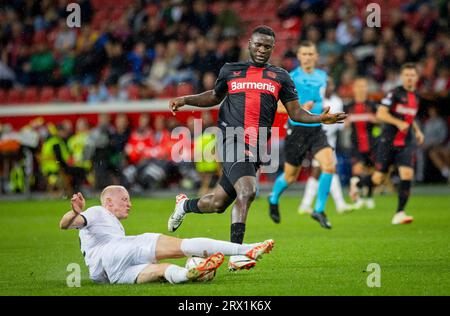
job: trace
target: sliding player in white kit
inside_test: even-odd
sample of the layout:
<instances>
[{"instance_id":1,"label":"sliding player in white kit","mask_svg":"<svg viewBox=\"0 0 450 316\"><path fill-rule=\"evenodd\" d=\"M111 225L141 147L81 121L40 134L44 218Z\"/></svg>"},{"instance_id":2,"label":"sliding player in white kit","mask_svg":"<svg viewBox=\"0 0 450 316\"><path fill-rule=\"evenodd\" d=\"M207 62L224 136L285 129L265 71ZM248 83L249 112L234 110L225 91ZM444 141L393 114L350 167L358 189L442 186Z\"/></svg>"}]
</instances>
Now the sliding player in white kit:
<instances>
[{"instance_id":1,"label":"sliding player in white kit","mask_svg":"<svg viewBox=\"0 0 450 316\"><path fill-rule=\"evenodd\" d=\"M312 163L312 172L307 181L303 198L298 208L298 212L301 214L312 214L312 204L317 194L318 188L318 180L321 171L319 162L313 158ZM333 176L330 189L331 194L335 203L336 211L339 213L347 212L352 210L352 206L348 205L345 201L342 191L339 175L336 172ZM335 85L333 80L329 75L328 77L323 104L330 107L330 111L334 113L337 112L342 112L344 107L342 99L335 94ZM322 129L325 131L329 145L336 149L338 131L343 129L343 125L337 124L333 125L322 125Z\"/></svg>"},{"instance_id":2,"label":"sliding player in white kit","mask_svg":"<svg viewBox=\"0 0 450 316\"><path fill-rule=\"evenodd\" d=\"M90 278L97 283L125 284L146 283L165 279L173 284L199 280L207 274L214 273L224 260L224 255L243 255L253 260L257 260L265 253L269 253L274 245L273 239L255 244L240 244L204 238L180 239L154 233L149 233L133 236L126 236L124 228L119 221L128 217L131 206L130 196L123 186L108 186L103 191L100 198L102 206L93 206L84 211L85 201L81 193L74 194L71 200L72 209L63 216L60 223L60 229L78 228L82 253L89 270ZM189 269L168 263L158 263L159 260L180 258L189 256L208 257L204 261L195 267Z\"/></svg>"}]
</instances>

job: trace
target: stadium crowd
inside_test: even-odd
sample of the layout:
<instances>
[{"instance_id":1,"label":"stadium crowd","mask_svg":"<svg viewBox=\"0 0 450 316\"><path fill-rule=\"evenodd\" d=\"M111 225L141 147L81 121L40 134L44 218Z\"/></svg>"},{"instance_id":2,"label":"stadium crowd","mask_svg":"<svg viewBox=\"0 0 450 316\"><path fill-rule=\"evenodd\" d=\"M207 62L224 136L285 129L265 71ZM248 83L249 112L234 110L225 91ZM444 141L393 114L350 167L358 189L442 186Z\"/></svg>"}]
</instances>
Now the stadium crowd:
<instances>
[{"instance_id":1,"label":"stadium crowd","mask_svg":"<svg viewBox=\"0 0 450 316\"><path fill-rule=\"evenodd\" d=\"M327 0L239 1L170 0L138 1L80 0L82 28L68 28L67 23L67 0L15 0L2 3L0 10L0 104L40 102L79 102L95 103L169 97L212 89L219 70L224 63L247 59L246 39L253 26L263 23L275 28L277 45L271 62L290 71L297 66L296 47L300 40L310 40L318 46L321 67L332 76L336 84L336 92L345 104L351 100L353 80L360 75L369 78L371 98L376 101L399 84L398 69L406 62L416 62L420 69L419 92L424 99L419 115L427 141L417 154L417 181L437 181L449 178L450 150L448 127L450 76L450 1L389 1L389 10L382 5L382 23L380 28L365 26L367 1ZM112 182L130 184L138 182L143 189L168 182L171 174L178 174L178 179L187 179L190 186L200 186L201 179L193 164L170 164L168 133L179 123L143 114L135 126L131 126L126 115L117 115L113 124L107 115L100 115L97 126L90 128L86 121L80 120L73 129L69 120L55 126L37 119L21 130L35 131L32 156L41 156L49 137L60 137L69 151L59 153L64 173L84 176L71 184L88 181L98 188ZM2 118L0 132L3 142L14 133ZM88 153L81 158L78 145L88 139ZM3 171L2 179L15 178ZM345 141L340 141L341 151L345 153ZM46 175L49 185L56 181L48 178L52 170ZM42 165L33 170L45 173ZM158 170L163 170L165 177L158 177ZM81 168L84 173L70 168ZM92 180L89 170L94 170ZM36 181L35 188L42 189Z\"/></svg>"}]
</instances>

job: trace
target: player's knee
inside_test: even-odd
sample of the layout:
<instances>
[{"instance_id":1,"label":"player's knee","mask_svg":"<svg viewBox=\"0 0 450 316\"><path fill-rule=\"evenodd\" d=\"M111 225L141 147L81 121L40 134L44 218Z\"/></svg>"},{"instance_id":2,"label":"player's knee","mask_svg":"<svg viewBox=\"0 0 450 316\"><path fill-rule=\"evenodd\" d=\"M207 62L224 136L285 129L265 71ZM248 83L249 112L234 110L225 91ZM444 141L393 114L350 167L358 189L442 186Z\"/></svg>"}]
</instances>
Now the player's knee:
<instances>
[{"instance_id":1,"label":"player's knee","mask_svg":"<svg viewBox=\"0 0 450 316\"><path fill-rule=\"evenodd\" d=\"M384 178L384 174L377 172L375 172L372 177L372 181L375 185L379 185L383 182Z\"/></svg>"},{"instance_id":2,"label":"player's knee","mask_svg":"<svg viewBox=\"0 0 450 316\"><path fill-rule=\"evenodd\" d=\"M252 201L255 199L256 195L256 187L254 186L248 186L244 188L237 193L237 200L244 202Z\"/></svg>"},{"instance_id":3,"label":"player's knee","mask_svg":"<svg viewBox=\"0 0 450 316\"><path fill-rule=\"evenodd\" d=\"M225 202L226 201L220 200L217 200L213 201L213 208L216 213L221 213L225 212L227 206Z\"/></svg>"},{"instance_id":4,"label":"player's knee","mask_svg":"<svg viewBox=\"0 0 450 316\"><path fill-rule=\"evenodd\" d=\"M327 173L335 173L336 171L336 163L333 158L329 160L325 161L321 163L321 168L322 172Z\"/></svg>"},{"instance_id":5,"label":"player's knee","mask_svg":"<svg viewBox=\"0 0 450 316\"><path fill-rule=\"evenodd\" d=\"M287 183L289 185L295 182L297 178L297 175L291 175L285 174L285 180Z\"/></svg>"},{"instance_id":6,"label":"player's knee","mask_svg":"<svg viewBox=\"0 0 450 316\"><path fill-rule=\"evenodd\" d=\"M414 170L411 168L403 168L405 169L400 169L399 173L401 180L412 180L414 176Z\"/></svg>"}]
</instances>

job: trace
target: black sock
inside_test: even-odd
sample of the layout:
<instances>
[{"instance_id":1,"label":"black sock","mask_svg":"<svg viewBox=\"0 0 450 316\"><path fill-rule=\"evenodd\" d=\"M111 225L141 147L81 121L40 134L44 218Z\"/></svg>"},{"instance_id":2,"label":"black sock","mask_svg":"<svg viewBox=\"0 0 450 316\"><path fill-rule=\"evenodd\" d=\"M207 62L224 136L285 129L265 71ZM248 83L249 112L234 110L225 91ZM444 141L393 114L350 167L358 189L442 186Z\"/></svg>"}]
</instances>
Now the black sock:
<instances>
[{"instance_id":1,"label":"black sock","mask_svg":"<svg viewBox=\"0 0 450 316\"><path fill-rule=\"evenodd\" d=\"M245 229L245 223L234 223L232 224L231 225L231 232L230 241L234 243L242 244L244 239Z\"/></svg>"},{"instance_id":2,"label":"black sock","mask_svg":"<svg viewBox=\"0 0 450 316\"><path fill-rule=\"evenodd\" d=\"M202 214L201 210L198 208L198 204L199 198L195 199L189 199L185 202L183 207L185 212L188 213L197 213Z\"/></svg>"},{"instance_id":3,"label":"black sock","mask_svg":"<svg viewBox=\"0 0 450 316\"><path fill-rule=\"evenodd\" d=\"M409 180L401 180L399 185L398 194L398 205L397 212L404 211L404 209L409 198L410 193L411 181Z\"/></svg>"},{"instance_id":4,"label":"black sock","mask_svg":"<svg viewBox=\"0 0 450 316\"><path fill-rule=\"evenodd\" d=\"M373 185L372 185L368 187L367 196L368 198L372 198L373 194Z\"/></svg>"}]
</instances>

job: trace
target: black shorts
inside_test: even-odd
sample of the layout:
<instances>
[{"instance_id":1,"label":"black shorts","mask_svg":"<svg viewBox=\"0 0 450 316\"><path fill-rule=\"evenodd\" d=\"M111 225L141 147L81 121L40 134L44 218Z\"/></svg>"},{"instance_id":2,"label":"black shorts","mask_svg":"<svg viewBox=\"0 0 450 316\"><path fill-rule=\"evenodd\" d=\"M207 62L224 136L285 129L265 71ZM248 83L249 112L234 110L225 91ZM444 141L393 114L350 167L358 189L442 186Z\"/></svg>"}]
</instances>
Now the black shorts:
<instances>
[{"instance_id":1,"label":"black shorts","mask_svg":"<svg viewBox=\"0 0 450 316\"><path fill-rule=\"evenodd\" d=\"M402 147L395 147L389 142L384 141L380 141L377 147L375 165L376 170L386 174L389 170L389 167L392 165L409 167L413 168L413 161L415 146L411 144L407 144L406 146Z\"/></svg>"},{"instance_id":2,"label":"black shorts","mask_svg":"<svg viewBox=\"0 0 450 316\"><path fill-rule=\"evenodd\" d=\"M259 156L260 154L259 148L249 146L244 140L244 136L240 135L226 135L222 129L222 141L217 141L217 151L219 154L219 159L222 164L223 177L226 177L228 182L232 185L240 178L244 176L251 176L256 177L256 173L262 163Z\"/></svg>"},{"instance_id":3,"label":"black shorts","mask_svg":"<svg viewBox=\"0 0 450 316\"><path fill-rule=\"evenodd\" d=\"M323 148L331 147L328 143L326 135L321 126L313 127L295 126L289 125L287 131L284 148L285 154L285 161L294 166L300 166L307 153L310 152L313 156Z\"/></svg>"},{"instance_id":4,"label":"black shorts","mask_svg":"<svg viewBox=\"0 0 450 316\"><path fill-rule=\"evenodd\" d=\"M371 152L360 152L357 150L352 150L351 155L351 161L352 165L357 163L361 163L365 166L368 167L372 167L376 164L374 164L374 160Z\"/></svg>"}]
</instances>

